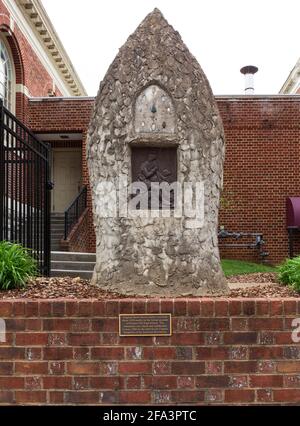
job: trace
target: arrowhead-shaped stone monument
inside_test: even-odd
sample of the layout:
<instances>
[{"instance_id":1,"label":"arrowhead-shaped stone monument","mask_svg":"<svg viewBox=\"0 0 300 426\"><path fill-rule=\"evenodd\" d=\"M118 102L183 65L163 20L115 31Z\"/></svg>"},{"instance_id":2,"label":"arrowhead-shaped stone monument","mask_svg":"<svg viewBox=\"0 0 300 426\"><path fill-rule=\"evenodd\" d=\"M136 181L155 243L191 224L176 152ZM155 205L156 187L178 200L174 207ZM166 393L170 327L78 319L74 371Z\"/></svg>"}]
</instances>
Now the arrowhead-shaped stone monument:
<instances>
[{"instance_id":1,"label":"arrowhead-shaped stone monument","mask_svg":"<svg viewBox=\"0 0 300 426\"><path fill-rule=\"evenodd\" d=\"M222 183L224 152L224 136L222 122L208 81L200 66L184 44L180 36L166 21L159 10L155 9L141 24L120 50L101 84L89 130L87 155L92 190L94 219L97 241L97 260L92 282L106 289L124 294L181 296L192 295L221 294L227 293L227 286L220 264L217 233L219 200Z\"/></svg>"}]
</instances>

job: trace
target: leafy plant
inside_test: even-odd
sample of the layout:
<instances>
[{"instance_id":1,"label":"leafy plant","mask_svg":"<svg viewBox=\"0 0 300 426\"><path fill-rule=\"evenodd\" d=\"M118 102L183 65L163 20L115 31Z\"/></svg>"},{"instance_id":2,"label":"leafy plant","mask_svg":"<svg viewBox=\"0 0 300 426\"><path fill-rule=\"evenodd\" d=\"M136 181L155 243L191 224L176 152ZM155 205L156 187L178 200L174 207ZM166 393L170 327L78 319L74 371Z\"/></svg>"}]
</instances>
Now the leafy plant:
<instances>
[{"instance_id":1,"label":"leafy plant","mask_svg":"<svg viewBox=\"0 0 300 426\"><path fill-rule=\"evenodd\" d=\"M37 276L38 272L37 263L35 259L31 256L30 251L18 244L14 244L3 240L0 244L0 290L7 290L15 288L21 288L25 286L30 277Z\"/></svg>"},{"instance_id":2,"label":"leafy plant","mask_svg":"<svg viewBox=\"0 0 300 426\"><path fill-rule=\"evenodd\" d=\"M300 255L299 257L288 259L281 265L278 268L278 275L279 279L283 284L292 286L294 289L300 292Z\"/></svg>"}]
</instances>

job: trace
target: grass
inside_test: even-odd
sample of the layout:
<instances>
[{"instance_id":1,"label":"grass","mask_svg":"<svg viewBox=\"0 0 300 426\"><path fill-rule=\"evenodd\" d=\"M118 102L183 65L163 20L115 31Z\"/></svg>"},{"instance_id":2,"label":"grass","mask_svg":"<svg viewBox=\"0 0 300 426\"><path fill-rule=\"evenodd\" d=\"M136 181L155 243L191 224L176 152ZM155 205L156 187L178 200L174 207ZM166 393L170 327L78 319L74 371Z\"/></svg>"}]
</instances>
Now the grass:
<instances>
[{"instance_id":1,"label":"grass","mask_svg":"<svg viewBox=\"0 0 300 426\"><path fill-rule=\"evenodd\" d=\"M221 261L221 262L224 273L226 277L231 276L243 274L246 274L262 272L276 272L276 268L267 265L254 263L250 262L235 260L229 260L225 259Z\"/></svg>"}]
</instances>

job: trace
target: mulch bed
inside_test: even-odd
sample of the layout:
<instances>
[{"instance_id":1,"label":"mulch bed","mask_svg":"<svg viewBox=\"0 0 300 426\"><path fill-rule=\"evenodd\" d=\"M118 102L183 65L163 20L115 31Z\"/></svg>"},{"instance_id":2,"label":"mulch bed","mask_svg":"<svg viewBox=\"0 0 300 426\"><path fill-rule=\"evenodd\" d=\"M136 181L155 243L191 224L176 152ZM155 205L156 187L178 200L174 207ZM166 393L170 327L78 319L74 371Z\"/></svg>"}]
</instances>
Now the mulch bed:
<instances>
[{"instance_id":1,"label":"mulch bed","mask_svg":"<svg viewBox=\"0 0 300 426\"><path fill-rule=\"evenodd\" d=\"M67 277L63 278L38 278L30 281L25 289L0 292L0 299L54 299L58 298L79 299L86 299L90 298L103 300L106 299L125 298L126 296L108 292L91 285L90 281L77 278L72 278ZM228 282L233 283L241 283L241 287L236 289L232 289L226 297L233 298L237 297L260 298L281 297L285 298L292 297L300 297L300 293L296 292L290 288L280 285L277 280L276 274L272 273L256 273L252 274L242 275L228 278ZM242 286L247 283L260 283L253 287Z\"/></svg>"}]
</instances>

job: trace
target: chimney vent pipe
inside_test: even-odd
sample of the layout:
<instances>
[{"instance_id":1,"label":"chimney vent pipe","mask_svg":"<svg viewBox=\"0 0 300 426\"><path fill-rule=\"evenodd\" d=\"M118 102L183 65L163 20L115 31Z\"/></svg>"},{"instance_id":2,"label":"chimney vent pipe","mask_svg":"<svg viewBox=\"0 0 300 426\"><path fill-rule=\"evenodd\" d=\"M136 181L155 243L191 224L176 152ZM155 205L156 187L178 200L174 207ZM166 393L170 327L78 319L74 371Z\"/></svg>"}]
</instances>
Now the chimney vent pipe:
<instances>
[{"instance_id":1,"label":"chimney vent pipe","mask_svg":"<svg viewBox=\"0 0 300 426\"><path fill-rule=\"evenodd\" d=\"M245 95L249 95L254 94L254 75L258 70L259 69L255 66L249 65L242 68L241 68L240 72L245 75Z\"/></svg>"}]
</instances>

